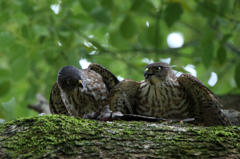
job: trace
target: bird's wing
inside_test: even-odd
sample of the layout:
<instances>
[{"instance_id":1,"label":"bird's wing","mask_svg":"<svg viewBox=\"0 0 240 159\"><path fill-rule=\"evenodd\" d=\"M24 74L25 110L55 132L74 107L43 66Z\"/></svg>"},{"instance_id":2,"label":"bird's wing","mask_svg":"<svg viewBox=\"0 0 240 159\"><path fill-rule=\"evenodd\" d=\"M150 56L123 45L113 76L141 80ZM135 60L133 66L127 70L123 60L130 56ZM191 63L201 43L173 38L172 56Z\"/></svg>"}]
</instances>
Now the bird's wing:
<instances>
[{"instance_id":1,"label":"bird's wing","mask_svg":"<svg viewBox=\"0 0 240 159\"><path fill-rule=\"evenodd\" d=\"M125 79L119 83L113 88L108 96L107 101L112 111L119 111L123 113L124 114L134 114L136 111L136 98L137 92L139 88L140 83L133 80L127 79Z\"/></svg>"},{"instance_id":2,"label":"bird's wing","mask_svg":"<svg viewBox=\"0 0 240 159\"><path fill-rule=\"evenodd\" d=\"M57 82L55 82L51 90L49 103L49 107L52 114L60 114L69 115L69 114L62 100L59 87L58 86Z\"/></svg>"},{"instance_id":3,"label":"bird's wing","mask_svg":"<svg viewBox=\"0 0 240 159\"><path fill-rule=\"evenodd\" d=\"M227 119L220 109L221 103L213 93L213 92L206 87L200 80L193 76L189 74L183 74L179 77L178 78L178 82L183 86L185 91L189 94L192 99L192 103L189 107L189 111L190 117L195 118L195 120L196 124L208 126L221 125L231 125L230 121Z\"/></svg>"},{"instance_id":4,"label":"bird's wing","mask_svg":"<svg viewBox=\"0 0 240 159\"><path fill-rule=\"evenodd\" d=\"M93 63L89 65L88 69L92 70L96 72L102 76L103 80L106 85L109 92L119 83L119 81L116 77L115 75L114 75L108 70L102 66L98 64L94 63Z\"/></svg>"}]
</instances>

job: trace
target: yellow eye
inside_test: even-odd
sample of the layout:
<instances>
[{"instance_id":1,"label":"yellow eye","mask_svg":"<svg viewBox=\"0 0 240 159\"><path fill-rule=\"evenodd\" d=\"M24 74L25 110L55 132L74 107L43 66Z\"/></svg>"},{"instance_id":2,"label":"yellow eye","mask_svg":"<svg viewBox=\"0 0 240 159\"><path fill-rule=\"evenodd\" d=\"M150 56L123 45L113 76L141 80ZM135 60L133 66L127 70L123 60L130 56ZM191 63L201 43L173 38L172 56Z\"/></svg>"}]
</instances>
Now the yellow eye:
<instances>
[{"instance_id":1,"label":"yellow eye","mask_svg":"<svg viewBox=\"0 0 240 159\"><path fill-rule=\"evenodd\" d=\"M153 70L154 71L158 72L161 71L161 67L154 67Z\"/></svg>"}]
</instances>

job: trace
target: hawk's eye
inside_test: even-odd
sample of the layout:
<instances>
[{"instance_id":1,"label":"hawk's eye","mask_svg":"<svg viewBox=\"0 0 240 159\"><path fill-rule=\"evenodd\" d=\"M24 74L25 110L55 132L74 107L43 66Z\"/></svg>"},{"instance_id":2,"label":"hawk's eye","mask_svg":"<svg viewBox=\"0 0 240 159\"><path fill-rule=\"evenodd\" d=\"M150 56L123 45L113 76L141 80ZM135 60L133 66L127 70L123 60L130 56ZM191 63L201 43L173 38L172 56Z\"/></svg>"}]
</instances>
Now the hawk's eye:
<instances>
[{"instance_id":1,"label":"hawk's eye","mask_svg":"<svg viewBox=\"0 0 240 159\"><path fill-rule=\"evenodd\" d=\"M69 80L67 80L67 84L70 85L74 84L73 83L73 81Z\"/></svg>"},{"instance_id":2,"label":"hawk's eye","mask_svg":"<svg viewBox=\"0 0 240 159\"><path fill-rule=\"evenodd\" d=\"M161 71L161 67L154 67L153 70L154 71L158 72Z\"/></svg>"}]
</instances>

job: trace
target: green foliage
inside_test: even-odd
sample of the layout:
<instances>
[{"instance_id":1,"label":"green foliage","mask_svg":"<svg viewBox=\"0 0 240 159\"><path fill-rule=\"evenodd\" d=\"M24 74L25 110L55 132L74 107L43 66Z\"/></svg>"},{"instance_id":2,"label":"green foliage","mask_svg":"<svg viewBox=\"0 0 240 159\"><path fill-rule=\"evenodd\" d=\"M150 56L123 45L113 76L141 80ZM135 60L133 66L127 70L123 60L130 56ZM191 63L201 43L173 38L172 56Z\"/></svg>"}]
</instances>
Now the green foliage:
<instances>
[{"instance_id":1,"label":"green foliage","mask_svg":"<svg viewBox=\"0 0 240 159\"><path fill-rule=\"evenodd\" d=\"M182 7L180 3L172 3L168 4L166 9L165 10L165 19L166 23L170 28L174 23L175 22L180 19L180 17L183 12L183 11Z\"/></svg>"},{"instance_id":2,"label":"green foliage","mask_svg":"<svg viewBox=\"0 0 240 159\"><path fill-rule=\"evenodd\" d=\"M240 72L239 74L240 66L240 62L238 62L237 66L236 64L235 72L235 76L236 82L238 87L240 87Z\"/></svg>"},{"instance_id":3,"label":"green foliage","mask_svg":"<svg viewBox=\"0 0 240 159\"><path fill-rule=\"evenodd\" d=\"M225 62L227 54L226 53L226 49L222 46L221 45L218 49L217 54L218 61L222 64Z\"/></svg>"},{"instance_id":4,"label":"green foliage","mask_svg":"<svg viewBox=\"0 0 240 159\"><path fill-rule=\"evenodd\" d=\"M120 26L120 32L121 32L123 37L127 39L129 39L134 36L136 29L137 28L134 21L131 17L127 15L126 17Z\"/></svg>"},{"instance_id":5,"label":"green foliage","mask_svg":"<svg viewBox=\"0 0 240 159\"><path fill-rule=\"evenodd\" d=\"M212 71L218 75L218 83L210 89L217 94L240 94L240 79L239 74L240 48L239 34L240 28L240 5L238 1L198 0L194 1L174 0L134 0L130 1L112 0L83 0L79 1L75 0L69 1L47 0L38 1L30 0L10 0L8 1L0 1L0 95L0 118L10 120L16 117L38 115L33 111L28 109L26 105L35 102L35 93L43 93L48 99L52 85L56 80L58 71L65 65L73 65L80 68L79 62L81 58L93 62L101 64L115 74L138 81L143 80L143 71L147 63L141 60L145 59L157 62L165 58L171 58L171 65L178 65L172 69L186 73L182 66L193 64L197 72L197 76L206 86ZM184 37L184 45L179 48L169 48L166 37L173 32L181 32ZM11 112L7 112L1 104L10 100L15 96L15 109ZM51 8L59 7L59 11L56 15Z\"/></svg>"}]
</instances>

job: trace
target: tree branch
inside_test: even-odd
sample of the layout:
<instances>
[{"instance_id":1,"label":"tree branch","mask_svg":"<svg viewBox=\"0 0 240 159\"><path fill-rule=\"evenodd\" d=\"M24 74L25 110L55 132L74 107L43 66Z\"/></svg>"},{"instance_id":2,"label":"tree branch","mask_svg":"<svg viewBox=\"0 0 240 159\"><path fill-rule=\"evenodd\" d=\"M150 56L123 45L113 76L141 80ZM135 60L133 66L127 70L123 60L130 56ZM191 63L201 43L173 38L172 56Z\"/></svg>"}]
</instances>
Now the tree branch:
<instances>
[{"instance_id":1,"label":"tree branch","mask_svg":"<svg viewBox=\"0 0 240 159\"><path fill-rule=\"evenodd\" d=\"M27 118L15 120L0 127L0 158L197 158L240 158L239 145L235 143L240 140L240 129L235 126L221 127L198 127L186 124L181 125L177 124L141 122L129 122L123 121L105 122L101 122L94 120L87 120L60 115L47 115L45 116Z\"/></svg>"}]
</instances>

